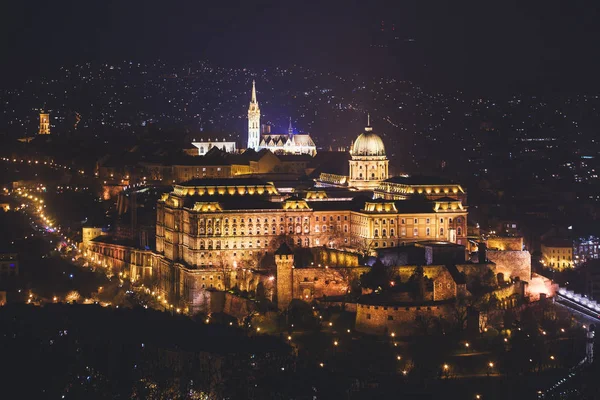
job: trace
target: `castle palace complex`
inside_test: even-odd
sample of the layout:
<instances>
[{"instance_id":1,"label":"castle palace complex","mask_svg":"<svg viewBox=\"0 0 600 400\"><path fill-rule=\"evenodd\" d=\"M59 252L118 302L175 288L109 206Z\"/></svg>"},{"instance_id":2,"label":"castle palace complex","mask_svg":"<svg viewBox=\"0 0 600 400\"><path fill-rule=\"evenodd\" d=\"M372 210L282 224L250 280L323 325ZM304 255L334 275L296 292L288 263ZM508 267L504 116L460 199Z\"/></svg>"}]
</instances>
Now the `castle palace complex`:
<instances>
[{"instance_id":1,"label":"castle palace complex","mask_svg":"<svg viewBox=\"0 0 600 400\"><path fill-rule=\"evenodd\" d=\"M191 313L212 311L216 293L226 296L229 289L261 294L274 302L280 310L285 310L292 299L315 301L347 295L353 283L369 272L374 260L385 263L400 278L407 281L421 267L427 281L419 304L399 293L389 301L390 313L379 314L371 299L361 300L353 306L365 331L377 333L413 317L415 312L445 313L444 307L458 296L468 295L469 282L474 279L496 285L517 278L519 282L531 279L530 263L517 270L498 256L499 264L491 263L484 254L479 262L471 263L467 258L472 245L467 239L467 194L460 184L441 178L409 176L390 177L384 143L368 124L352 145L347 176L321 172L311 185L304 180L286 184L290 190L283 191L264 176L242 175L232 178L211 178L193 179L174 185L172 191L163 194L156 204L156 250L133 249L110 240L110 236L87 237L82 251L91 263L120 269L134 281L148 281L165 304ZM290 131L285 140L260 133L260 113L254 83L248 115L249 125L248 148L315 155L316 149L309 135L295 135ZM502 291L502 302L521 295L523 287L520 283ZM510 260L521 257L520 250L516 249Z\"/></svg>"}]
</instances>

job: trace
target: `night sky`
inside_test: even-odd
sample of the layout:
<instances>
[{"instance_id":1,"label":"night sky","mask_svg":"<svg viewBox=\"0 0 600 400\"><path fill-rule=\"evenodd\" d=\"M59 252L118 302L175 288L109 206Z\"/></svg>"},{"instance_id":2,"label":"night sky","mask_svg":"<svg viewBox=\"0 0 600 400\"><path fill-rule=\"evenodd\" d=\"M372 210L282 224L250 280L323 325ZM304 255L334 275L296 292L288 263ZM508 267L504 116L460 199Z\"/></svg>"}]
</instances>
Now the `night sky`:
<instances>
[{"instance_id":1,"label":"night sky","mask_svg":"<svg viewBox=\"0 0 600 400\"><path fill-rule=\"evenodd\" d=\"M598 45L600 41L599 4L593 0L563 1L435 1L427 0L405 1L265 1L121 1L31 1L2 2L0 9L0 38L2 50L2 82L6 84L68 63L122 59L148 61L160 58L173 63L202 59L228 67L265 67L295 63L311 67L373 75L383 73L395 75L439 88L535 90L569 90L590 92L600 88ZM388 33L380 32L382 20ZM380 48L371 45L382 43L389 46Z\"/></svg>"}]
</instances>

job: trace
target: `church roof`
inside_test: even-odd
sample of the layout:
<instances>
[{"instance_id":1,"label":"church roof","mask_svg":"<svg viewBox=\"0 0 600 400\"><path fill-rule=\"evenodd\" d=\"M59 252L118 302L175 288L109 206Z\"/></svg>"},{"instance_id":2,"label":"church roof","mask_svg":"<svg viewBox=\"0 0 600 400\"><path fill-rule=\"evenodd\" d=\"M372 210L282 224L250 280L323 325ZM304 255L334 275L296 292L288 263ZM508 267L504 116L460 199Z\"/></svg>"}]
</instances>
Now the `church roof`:
<instances>
[{"instance_id":1,"label":"church roof","mask_svg":"<svg viewBox=\"0 0 600 400\"><path fill-rule=\"evenodd\" d=\"M310 135L306 134L297 134L292 136L292 140L294 145L301 146L315 146L315 144Z\"/></svg>"}]
</instances>

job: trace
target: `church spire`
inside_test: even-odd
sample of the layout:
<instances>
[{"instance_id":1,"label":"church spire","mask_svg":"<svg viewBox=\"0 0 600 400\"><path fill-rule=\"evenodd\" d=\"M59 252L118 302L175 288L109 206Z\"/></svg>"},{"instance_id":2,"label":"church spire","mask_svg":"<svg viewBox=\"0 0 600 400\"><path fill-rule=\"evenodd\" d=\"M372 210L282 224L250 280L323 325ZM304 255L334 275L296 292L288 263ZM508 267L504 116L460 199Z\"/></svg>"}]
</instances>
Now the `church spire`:
<instances>
[{"instance_id":1,"label":"church spire","mask_svg":"<svg viewBox=\"0 0 600 400\"><path fill-rule=\"evenodd\" d=\"M255 80L253 80L252 87L251 103L256 104L257 102L256 90L255 85Z\"/></svg>"},{"instance_id":2,"label":"church spire","mask_svg":"<svg viewBox=\"0 0 600 400\"><path fill-rule=\"evenodd\" d=\"M251 99L248 110L248 147L246 148L251 148L257 151L259 150L260 136L260 111L259 106L257 100L255 82L253 79L252 86L252 90Z\"/></svg>"},{"instance_id":3,"label":"church spire","mask_svg":"<svg viewBox=\"0 0 600 400\"><path fill-rule=\"evenodd\" d=\"M293 131L292 122L291 116L289 119L289 124L288 133L289 135L293 135Z\"/></svg>"}]
</instances>

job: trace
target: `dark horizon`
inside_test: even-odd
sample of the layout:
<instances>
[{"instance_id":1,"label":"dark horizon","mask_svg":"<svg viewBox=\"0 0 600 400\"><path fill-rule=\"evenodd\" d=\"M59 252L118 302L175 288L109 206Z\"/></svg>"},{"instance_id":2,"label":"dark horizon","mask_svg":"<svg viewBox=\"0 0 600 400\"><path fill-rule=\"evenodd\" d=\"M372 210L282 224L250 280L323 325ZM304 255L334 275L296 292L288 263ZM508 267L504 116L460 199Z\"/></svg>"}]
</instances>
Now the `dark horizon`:
<instances>
[{"instance_id":1,"label":"dark horizon","mask_svg":"<svg viewBox=\"0 0 600 400\"><path fill-rule=\"evenodd\" d=\"M600 79L595 72L600 66L600 56L592 50L600 37L596 8L590 0L569 5L553 0L548 2L505 2L495 5L467 1L457 5L441 1L419 2L378 2L367 5L357 1L287 3L268 1L247 3L229 2L217 5L205 2L165 4L157 1L80 4L73 1L57 3L39 2L4 4L1 23L2 49L6 61L0 69L3 85L9 85L29 77L39 76L61 66L84 62L108 62L116 60L152 61L159 59L174 63L201 60L228 67L261 68L295 64L317 69L371 76L383 74L410 80L433 89L474 91L479 94L526 91L596 92L600 87Z\"/></svg>"}]
</instances>

